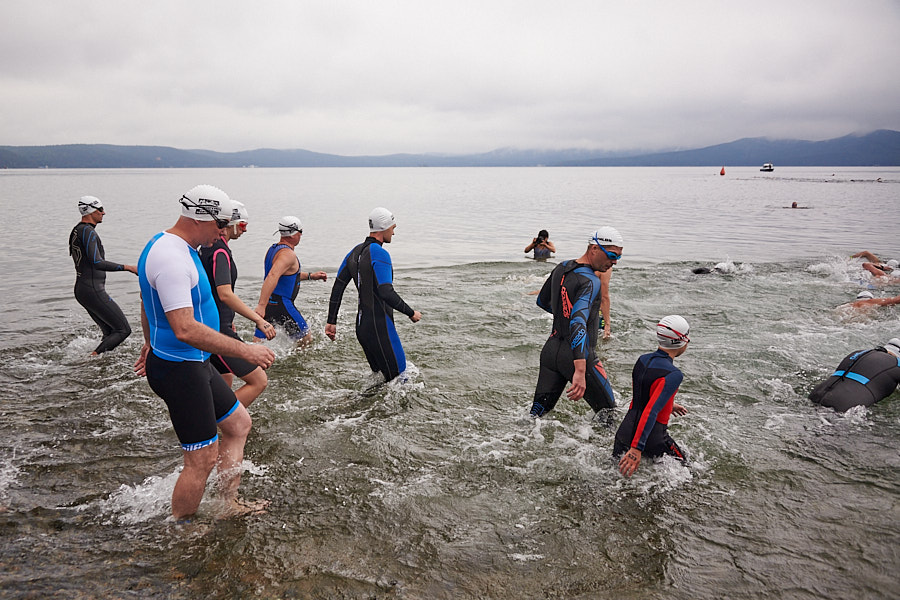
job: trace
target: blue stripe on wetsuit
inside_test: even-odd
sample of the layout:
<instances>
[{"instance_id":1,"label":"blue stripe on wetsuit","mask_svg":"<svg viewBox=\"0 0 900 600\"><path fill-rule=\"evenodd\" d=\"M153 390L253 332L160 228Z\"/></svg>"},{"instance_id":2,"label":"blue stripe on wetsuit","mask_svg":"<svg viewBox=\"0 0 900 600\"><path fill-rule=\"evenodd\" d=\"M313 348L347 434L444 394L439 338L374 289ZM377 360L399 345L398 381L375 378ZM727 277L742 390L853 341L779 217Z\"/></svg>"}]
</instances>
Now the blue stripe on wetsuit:
<instances>
[{"instance_id":1,"label":"blue stripe on wetsuit","mask_svg":"<svg viewBox=\"0 0 900 600\"><path fill-rule=\"evenodd\" d=\"M833 376L842 377L856 381L864 385L868 384L869 379L859 374L851 372L846 372L842 370L834 372Z\"/></svg>"}]
</instances>

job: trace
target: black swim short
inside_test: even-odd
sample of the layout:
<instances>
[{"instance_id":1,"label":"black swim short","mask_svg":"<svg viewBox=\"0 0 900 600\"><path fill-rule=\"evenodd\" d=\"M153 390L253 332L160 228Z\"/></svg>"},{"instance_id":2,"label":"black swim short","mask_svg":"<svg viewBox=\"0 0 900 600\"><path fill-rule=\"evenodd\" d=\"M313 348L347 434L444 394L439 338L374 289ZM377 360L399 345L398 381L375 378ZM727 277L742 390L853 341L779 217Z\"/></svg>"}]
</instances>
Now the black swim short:
<instances>
[{"instance_id":1,"label":"black swim short","mask_svg":"<svg viewBox=\"0 0 900 600\"><path fill-rule=\"evenodd\" d=\"M174 362L159 358L151 350L146 361L147 380L152 390L166 402L175 431L184 451L198 450L218 441L217 424L232 414L240 405L233 392L208 361L201 362L191 361Z\"/></svg>"}]
</instances>

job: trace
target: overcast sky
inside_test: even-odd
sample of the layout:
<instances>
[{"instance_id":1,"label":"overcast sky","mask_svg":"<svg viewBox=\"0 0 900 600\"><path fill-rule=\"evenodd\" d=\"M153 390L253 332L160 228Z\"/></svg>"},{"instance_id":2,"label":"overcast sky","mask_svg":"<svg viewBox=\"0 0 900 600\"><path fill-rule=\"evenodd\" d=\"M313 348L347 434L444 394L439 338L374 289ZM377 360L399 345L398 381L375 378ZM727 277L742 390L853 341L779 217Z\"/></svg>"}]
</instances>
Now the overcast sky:
<instances>
[{"instance_id":1,"label":"overcast sky","mask_svg":"<svg viewBox=\"0 0 900 600\"><path fill-rule=\"evenodd\" d=\"M694 148L749 137L824 139L882 128L900 130L900 3L896 0L738 2L485 0L227 0L205 1L181 0L0 0L0 145L103 143L237 151L259 148L298 148L345 155L437 152L468 153L503 148L591 148L607 150Z\"/></svg>"}]
</instances>

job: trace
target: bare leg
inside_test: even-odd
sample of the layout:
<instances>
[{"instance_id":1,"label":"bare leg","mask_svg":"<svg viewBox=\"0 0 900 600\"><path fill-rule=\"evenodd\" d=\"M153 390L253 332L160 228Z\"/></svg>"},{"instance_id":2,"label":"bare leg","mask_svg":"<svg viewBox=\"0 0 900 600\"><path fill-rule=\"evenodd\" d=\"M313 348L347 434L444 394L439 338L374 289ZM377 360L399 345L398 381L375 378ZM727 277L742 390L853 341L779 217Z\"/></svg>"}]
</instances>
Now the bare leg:
<instances>
[{"instance_id":1,"label":"bare leg","mask_svg":"<svg viewBox=\"0 0 900 600\"><path fill-rule=\"evenodd\" d=\"M182 519L196 513L203 496L207 480L216 462L216 458L219 451L219 443L217 442L200 449L189 451L183 451L184 465L183 469L177 480L172 497L172 514L175 519Z\"/></svg>"},{"instance_id":2,"label":"bare leg","mask_svg":"<svg viewBox=\"0 0 900 600\"><path fill-rule=\"evenodd\" d=\"M236 390L235 395L244 407L248 407L267 387L268 379L266 372L261 367L257 367L256 369L242 378L246 384Z\"/></svg>"},{"instance_id":3,"label":"bare leg","mask_svg":"<svg viewBox=\"0 0 900 600\"><path fill-rule=\"evenodd\" d=\"M244 446L252 424L251 418L245 407L241 404L231 415L219 424L220 436L216 465L219 479L219 491L222 498L227 504L236 498L242 471Z\"/></svg>"}]
</instances>

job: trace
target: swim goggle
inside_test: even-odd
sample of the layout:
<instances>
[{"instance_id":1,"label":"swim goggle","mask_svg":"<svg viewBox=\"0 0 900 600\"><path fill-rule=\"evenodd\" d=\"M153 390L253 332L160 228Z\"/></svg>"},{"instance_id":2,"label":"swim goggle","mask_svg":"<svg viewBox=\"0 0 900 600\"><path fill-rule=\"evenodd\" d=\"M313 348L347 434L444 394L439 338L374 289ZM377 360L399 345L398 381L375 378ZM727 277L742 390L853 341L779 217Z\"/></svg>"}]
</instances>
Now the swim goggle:
<instances>
[{"instance_id":1,"label":"swim goggle","mask_svg":"<svg viewBox=\"0 0 900 600\"><path fill-rule=\"evenodd\" d=\"M230 221L229 219L223 219L219 217L217 213L212 211L209 207L195 202L186 196L183 195L181 200L179 202L185 207L198 209L206 213L213 218L218 228L222 229L227 227ZM210 200L205 200L208 202L213 202ZM202 201L205 199L198 199Z\"/></svg>"},{"instance_id":2,"label":"swim goggle","mask_svg":"<svg viewBox=\"0 0 900 600\"><path fill-rule=\"evenodd\" d=\"M690 340L687 333L681 333L669 326L662 323L658 323L656 327L662 327L669 330L674 334L677 341L682 341L686 343L690 342Z\"/></svg>"},{"instance_id":3,"label":"swim goggle","mask_svg":"<svg viewBox=\"0 0 900 600\"><path fill-rule=\"evenodd\" d=\"M294 232L288 235L293 235L294 233L298 233L302 234L304 229L298 227L294 224L283 224L279 222L279 231L285 231Z\"/></svg>"},{"instance_id":4,"label":"swim goggle","mask_svg":"<svg viewBox=\"0 0 900 600\"><path fill-rule=\"evenodd\" d=\"M89 207L101 212L105 212L103 206L99 202L95 200L96 201L87 202L79 201L78 206L81 207Z\"/></svg>"},{"instance_id":5,"label":"swim goggle","mask_svg":"<svg viewBox=\"0 0 900 600\"><path fill-rule=\"evenodd\" d=\"M600 242L598 238L594 235L593 242L599 247L600 247L609 259L617 261L621 259L622 253L617 254L606 249Z\"/></svg>"}]
</instances>

